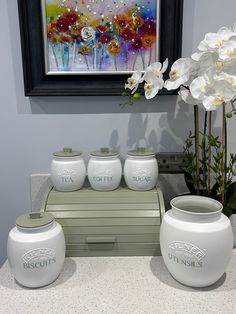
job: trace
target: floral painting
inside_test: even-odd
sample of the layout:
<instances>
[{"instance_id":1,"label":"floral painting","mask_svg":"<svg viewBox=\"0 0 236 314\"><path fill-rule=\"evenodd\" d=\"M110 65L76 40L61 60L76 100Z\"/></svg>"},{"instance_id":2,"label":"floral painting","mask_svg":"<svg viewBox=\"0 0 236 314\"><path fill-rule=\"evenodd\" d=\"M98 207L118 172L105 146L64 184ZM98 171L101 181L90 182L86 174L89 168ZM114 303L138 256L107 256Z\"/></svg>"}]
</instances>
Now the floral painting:
<instances>
[{"instance_id":1,"label":"floral painting","mask_svg":"<svg viewBox=\"0 0 236 314\"><path fill-rule=\"evenodd\" d=\"M45 41L45 47L47 68L48 72L56 73L65 72L85 73L100 72L104 73L142 71L150 64L158 59L158 48L159 1L155 0L48 0L42 0L44 13Z\"/></svg>"}]
</instances>

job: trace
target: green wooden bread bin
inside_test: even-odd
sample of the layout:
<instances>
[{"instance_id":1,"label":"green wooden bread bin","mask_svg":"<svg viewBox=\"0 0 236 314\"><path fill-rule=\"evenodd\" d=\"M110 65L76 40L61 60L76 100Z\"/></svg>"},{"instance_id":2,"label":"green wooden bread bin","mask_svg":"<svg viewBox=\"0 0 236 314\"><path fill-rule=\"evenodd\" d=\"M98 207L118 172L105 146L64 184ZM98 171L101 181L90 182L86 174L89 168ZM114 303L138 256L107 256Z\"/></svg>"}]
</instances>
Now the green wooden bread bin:
<instances>
[{"instance_id":1,"label":"green wooden bread bin","mask_svg":"<svg viewBox=\"0 0 236 314\"><path fill-rule=\"evenodd\" d=\"M160 225L164 212L164 205L162 193L160 189L156 188L150 191L137 192L131 190L126 187L120 187L116 190L107 192L94 191L89 186L74 192L60 192L53 189L48 194L42 210L51 213L62 226L65 234L66 244L66 256L133 256L160 255L159 235Z\"/></svg>"}]
</instances>

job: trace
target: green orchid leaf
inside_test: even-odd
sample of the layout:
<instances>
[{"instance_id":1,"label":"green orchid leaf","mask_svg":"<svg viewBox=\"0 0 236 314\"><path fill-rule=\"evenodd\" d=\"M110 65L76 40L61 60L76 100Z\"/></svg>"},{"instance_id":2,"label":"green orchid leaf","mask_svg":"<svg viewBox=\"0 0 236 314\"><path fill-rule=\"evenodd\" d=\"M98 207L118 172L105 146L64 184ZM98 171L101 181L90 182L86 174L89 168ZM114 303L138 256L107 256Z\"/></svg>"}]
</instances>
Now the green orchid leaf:
<instances>
[{"instance_id":1,"label":"green orchid leaf","mask_svg":"<svg viewBox=\"0 0 236 314\"><path fill-rule=\"evenodd\" d=\"M234 211L236 211L236 181L232 183L231 183L228 188L226 193L226 197L225 206L232 209Z\"/></svg>"}]
</instances>

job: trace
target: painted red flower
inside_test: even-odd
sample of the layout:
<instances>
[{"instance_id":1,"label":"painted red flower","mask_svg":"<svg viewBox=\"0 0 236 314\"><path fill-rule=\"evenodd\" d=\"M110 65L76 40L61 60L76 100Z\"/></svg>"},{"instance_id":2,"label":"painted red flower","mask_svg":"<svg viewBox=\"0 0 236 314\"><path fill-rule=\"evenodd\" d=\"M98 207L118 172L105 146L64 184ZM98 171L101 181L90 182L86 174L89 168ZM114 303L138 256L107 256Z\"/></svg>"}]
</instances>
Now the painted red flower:
<instances>
[{"instance_id":1,"label":"painted red flower","mask_svg":"<svg viewBox=\"0 0 236 314\"><path fill-rule=\"evenodd\" d=\"M77 13L75 12L70 12L66 14L65 13L65 17L68 21L69 25L71 25L75 23L76 23L76 22L78 19L79 18Z\"/></svg>"},{"instance_id":2,"label":"painted red flower","mask_svg":"<svg viewBox=\"0 0 236 314\"><path fill-rule=\"evenodd\" d=\"M132 44L131 46L133 50L140 50L142 47L142 39L141 41L140 37L137 37L132 40Z\"/></svg>"},{"instance_id":3,"label":"painted red flower","mask_svg":"<svg viewBox=\"0 0 236 314\"><path fill-rule=\"evenodd\" d=\"M95 28L99 31L97 32L104 33L108 31L108 27L105 25L99 25Z\"/></svg>"},{"instance_id":4,"label":"painted red flower","mask_svg":"<svg viewBox=\"0 0 236 314\"><path fill-rule=\"evenodd\" d=\"M102 34L98 41L103 44L107 44L108 43L112 40L112 36L106 34Z\"/></svg>"},{"instance_id":5,"label":"painted red flower","mask_svg":"<svg viewBox=\"0 0 236 314\"><path fill-rule=\"evenodd\" d=\"M120 32L120 37L125 41L129 41L133 39L134 38L134 34L133 31L127 28L125 29L124 30Z\"/></svg>"},{"instance_id":6,"label":"painted red flower","mask_svg":"<svg viewBox=\"0 0 236 314\"><path fill-rule=\"evenodd\" d=\"M62 16L58 18L56 24L56 29L61 32L67 32L69 28L70 22L69 24L69 20L66 17Z\"/></svg>"},{"instance_id":7,"label":"painted red flower","mask_svg":"<svg viewBox=\"0 0 236 314\"><path fill-rule=\"evenodd\" d=\"M155 36L156 32L156 23L152 20L146 19L144 23L141 28L141 31L145 33L144 34L148 35L152 35Z\"/></svg>"}]
</instances>

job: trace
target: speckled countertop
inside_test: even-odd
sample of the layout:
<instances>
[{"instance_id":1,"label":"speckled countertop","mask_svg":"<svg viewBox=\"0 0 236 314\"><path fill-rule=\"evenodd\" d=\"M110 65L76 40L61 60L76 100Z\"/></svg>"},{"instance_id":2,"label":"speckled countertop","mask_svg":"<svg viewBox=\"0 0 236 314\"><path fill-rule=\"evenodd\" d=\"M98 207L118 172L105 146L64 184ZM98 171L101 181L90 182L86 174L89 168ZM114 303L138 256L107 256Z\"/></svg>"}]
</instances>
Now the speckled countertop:
<instances>
[{"instance_id":1,"label":"speckled countertop","mask_svg":"<svg viewBox=\"0 0 236 314\"><path fill-rule=\"evenodd\" d=\"M9 314L31 314L46 313L69 314L73 313L86 314L95 314L99 313L113 314L117 313L124 314L169 314L174 313L179 314L192 313L236 314L236 250L234 250L232 258L226 272L214 286L202 289L196 289L185 287L174 280L168 272L161 257L125 257L67 258L62 273L54 283L46 287L38 289L25 289L16 284L10 270L7 261L0 270L0 313Z\"/></svg>"}]
</instances>

